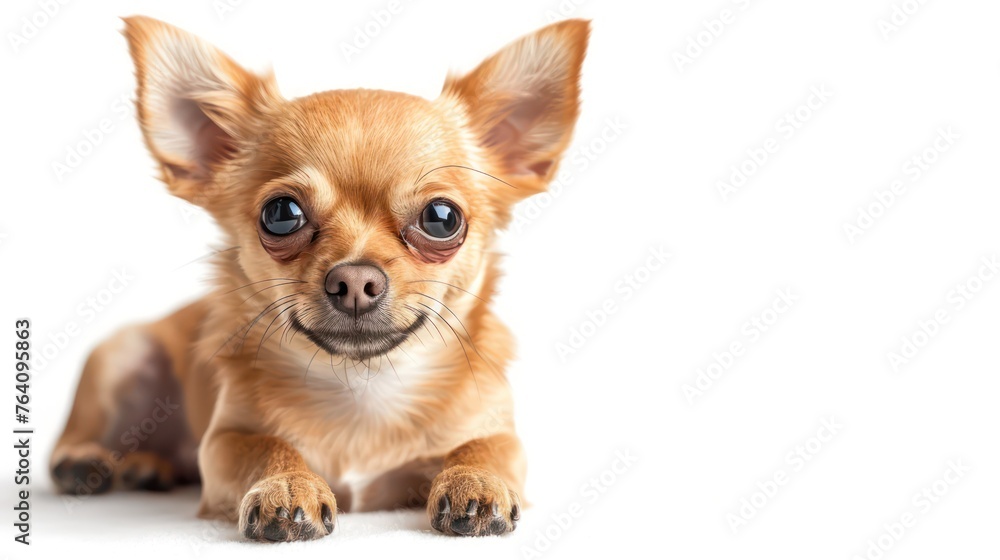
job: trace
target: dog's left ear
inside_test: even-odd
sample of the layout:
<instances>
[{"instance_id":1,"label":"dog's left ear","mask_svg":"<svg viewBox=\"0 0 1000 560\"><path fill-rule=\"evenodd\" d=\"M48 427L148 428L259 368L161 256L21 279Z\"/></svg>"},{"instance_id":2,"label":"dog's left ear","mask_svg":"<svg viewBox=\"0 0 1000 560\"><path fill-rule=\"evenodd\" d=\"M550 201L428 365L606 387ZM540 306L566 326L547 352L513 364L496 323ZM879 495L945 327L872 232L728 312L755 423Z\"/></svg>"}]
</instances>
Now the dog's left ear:
<instances>
[{"instance_id":1,"label":"dog's left ear","mask_svg":"<svg viewBox=\"0 0 1000 560\"><path fill-rule=\"evenodd\" d=\"M444 94L458 96L467 107L470 123L484 148L500 163L506 176L515 180L527 190L519 195L526 196L544 188L555 172L562 153L570 141L579 110L579 77L589 35L589 22L577 19L563 21L543 28L510 44L486 60L476 69L463 77L449 78L444 87Z\"/></svg>"}]
</instances>

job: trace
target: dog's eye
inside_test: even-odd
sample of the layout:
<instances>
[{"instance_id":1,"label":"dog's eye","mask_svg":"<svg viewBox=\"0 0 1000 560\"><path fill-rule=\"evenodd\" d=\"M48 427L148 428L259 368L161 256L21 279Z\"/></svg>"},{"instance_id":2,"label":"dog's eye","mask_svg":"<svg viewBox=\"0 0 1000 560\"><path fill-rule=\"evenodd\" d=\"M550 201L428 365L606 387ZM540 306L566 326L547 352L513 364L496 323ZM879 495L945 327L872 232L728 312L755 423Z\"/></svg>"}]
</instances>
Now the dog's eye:
<instances>
[{"instance_id":1,"label":"dog's eye","mask_svg":"<svg viewBox=\"0 0 1000 560\"><path fill-rule=\"evenodd\" d=\"M438 199L428 203L414 221L400 232L403 239L413 253L426 262L441 263L448 261L460 248L465 241L468 225L466 220L458 206L448 200Z\"/></svg>"},{"instance_id":2,"label":"dog's eye","mask_svg":"<svg viewBox=\"0 0 1000 560\"><path fill-rule=\"evenodd\" d=\"M296 201L288 197L280 197L266 203L262 211L261 222L264 228L268 233L278 236L288 235L302 228L307 221L304 213Z\"/></svg>"},{"instance_id":3,"label":"dog's eye","mask_svg":"<svg viewBox=\"0 0 1000 560\"><path fill-rule=\"evenodd\" d=\"M304 211L303 206L291 197L284 196L269 200L263 207L258 224L258 237L264 249L274 258L279 261L286 262L295 258L315 239L316 226L309 221Z\"/></svg>"},{"instance_id":4,"label":"dog's eye","mask_svg":"<svg viewBox=\"0 0 1000 560\"><path fill-rule=\"evenodd\" d=\"M460 230L462 223L462 217L460 211L450 202L443 200L436 200L427 205L421 213L420 224L421 229L431 237L438 239L447 239L452 237Z\"/></svg>"}]
</instances>

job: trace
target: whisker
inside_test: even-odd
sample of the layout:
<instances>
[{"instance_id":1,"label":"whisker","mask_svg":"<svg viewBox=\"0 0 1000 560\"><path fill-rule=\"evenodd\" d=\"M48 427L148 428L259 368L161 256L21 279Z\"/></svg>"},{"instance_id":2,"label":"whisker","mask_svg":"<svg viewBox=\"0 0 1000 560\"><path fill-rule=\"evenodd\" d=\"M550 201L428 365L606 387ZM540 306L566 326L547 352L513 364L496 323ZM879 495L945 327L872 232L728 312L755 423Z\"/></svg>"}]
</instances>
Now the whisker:
<instances>
[{"instance_id":1,"label":"whisker","mask_svg":"<svg viewBox=\"0 0 1000 560\"><path fill-rule=\"evenodd\" d=\"M504 180L483 171L466 166L460 165L443 165L430 170L420 176L417 180L418 183L429 174L435 171L446 168L459 168L479 173L498 181L516 190L517 187Z\"/></svg>"},{"instance_id":2,"label":"whisker","mask_svg":"<svg viewBox=\"0 0 1000 560\"><path fill-rule=\"evenodd\" d=\"M241 351L248 335L259 320L268 313L270 312L271 308L277 305L280 306L279 302L281 301L301 294L301 292L297 292L283 297L276 300L263 309L264 310L256 316L254 320L250 323L245 332L238 347Z\"/></svg>"},{"instance_id":3,"label":"whisker","mask_svg":"<svg viewBox=\"0 0 1000 560\"><path fill-rule=\"evenodd\" d=\"M235 246L227 249L214 251L192 260L174 269L173 272L175 272L181 269L194 263L213 256L240 248L240 246Z\"/></svg>"},{"instance_id":4,"label":"whisker","mask_svg":"<svg viewBox=\"0 0 1000 560\"><path fill-rule=\"evenodd\" d=\"M435 329L438 333L438 335L445 347L447 347L447 343L443 335L440 330L437 326L433 321L428 321ZM408 304L404 304L404 307L414 313L418 320L420 316L426 315Z\"/></svg>"},{"instance_id":5,"label":"whisker","mask_svg":"<svg viewBox=\"0 0 1000 560\"><path fill-rule=\"evenodd\" d=\"M364 387L362 390L360 397L363 399L369 385L369 382L372 376L369 364L361 360L357 361L359 362L355 362L355 371L358 373L359 377L365 381ZM366 369L364 375L357 367L357 363L363 363Z\"/></svg>"},{"instance_id":6,"label":"whisker","mask_svg":"<svg viewBox=\"0 0 1000 560\"><path fill-rule=\"evenodd\" d=\"M223 294L228 294L245 288L250 286L264 282L281 280L286 281L306 283L306 282L297 279L289 278L271 278L267 279L261 280L247 284L226 292L223 292Z\"/></svg>"},{"instance_id":7,"label":"whisker","mask_svg":"<svg viewBox=\"0 0 1000 560\"><path fill-rule=\"evenodd\" d=\"M295 317L294 311L287 320L283 324L284 328L280 337L279 338L279 349L281 349L289 330L291 330L293 326L293 321Z\"/></svg>"},{"instance_id":8,"label":"whisker","mask_svg":"<svg viewBox=\"0 0 1000 560\"><path fill-rule=\"evenodd\" d=\"M344 356L340 363L344 365L344 375L345 381L344 385L351 392L352 398L357 403L357 397L353 389L350 385L350 380L349 375L347 371L346 356ZM333 356L331 353L331 370L335 377L339 380L339 376L337 376L333 362Z\"/></svg>"},{"instance_id":9,"label":"whisker","mask_svg":"<svg viewBox=\"0 0 1000 560\"><path fill-rule=\"evenodd\" d=\"M422 346L422 347L426 348L426 344L424 342L419 336L417 332L413 332L412 335L419 341Z\"/></svg>"},{"instance_id":10,"label":"whisker","mask_svg":"<svg viewBox=\"0 0 1000 560\"><path fill-rule=\"evenodd\" d=\"M417 291L417 295L418 295L428 298L438 303L451 313L460 324L467 336L467 340L473 348L477 355L489 365L494 374L506 381L506 377L501 374L496 366L493 362L482 355L474 341L472 339L471 334L458 315L449 307L441 301L426 294Z\"/></svg>"},{"instance_id":11,"label":"whisker","mask_svg":"<svg viewBox=\"0 0 1000 560\"><path fill-rule=\"evenodd\" d=\"M322 350L322 348L317 346L317 349L310 360L307 364L307 366L303 376L303 381L305 381L308 375L309 370L313 361L321 350Z\"/></svg>"},{"instance_id":12,"label":"whisker","mask_svg":"<svg viewBox=\"0 0 1000 560\"><path fill-rule=\"evenodd\" d=\"M407 282L408 283L435 283L442 284L461 291L475 298L484 303L489 303L477 295L467 290L453 284L447 282L435 280L416 280Z\"/></svg>"},{"instance_id":13,"label":"whisker","mask_svg":"<svg viewBox=\"0 0 1000 560\"><path fill-rule=\"evenodd\" d=\"M468 364L470 373L472 374L477 390L477 394L481 401L481 393L471 360L467 352L460 336L445 318L432 308L422 303L418 302L418 304L423 306L442 319L442 320L452 331L456 338L459 342Z\"/></svg>"},{"instance_id":14,"label":"whisker","mask_svg":"<svg viewBox=\"0 0 1000 560\"><path fill-rule=\"evenodd\" d=\"M255 356L254 365L255 367L259 358L259 354L264 342L268 339L268 332L278 318L283 314L297 305L297 302L293 302L281 310L271 321L265 329L264 333L261 336Z\"/></svg>"},{"instance_id":15,"label":"whisker","mask_svg":"<svg viewBox=\"0 0 1000 560\"><path fill-rule=\"evenodd\" d=\"M255 292L246 298L241 302L241 305L258 294L259 294L265 290L296 283L298 282L284 282L278 284L269 286Z\"/></svg>"},{"instance_id":16,"label":"whisker","mask_svg":"<svg viewBox=\"0 0 1000 560\"><path fill-rule=\"evenodd\" d=\"M388 354L385 354L385 358L388 362L395 376L400 384L400 385L404 385L395 368Z\"/></svg>"},{"instance_id":17,"label":"whisker","mask_svg":"<svg viewBox=\"0 0 1000 560\"><path fill-rule=\"evenodd\" d=\"M415 359L405 350L402 345L401 345L396 348L401 352L415 364L417 363Z\"/></svg>"},{"instance_id":18,"label":"whisker","mask_svg":"<svg viewBox=\"0 0 1000 560\"><path fill-rule=\"evenodd\" d=\"M282 300L291 296L286 296L277 300L276 300L265 307L263 311L253 320L242 326L235 332L227 338L224 342L209 358L210 361L237 336L246 329L246 334L244 334L244 340L250 329L252 329L253 325L268 309ZM240 346L242 348L242 340Z\"/></svg>"},{"instance_id":19,"label":"whisker","mask_svg":"<svg viewBox=\"0 0 1000 560\"><path fill-rule=\"evenodd\" d=\"M432 340L434 340L434 336L432 332L430 331L430 327L429 327L426 322L423 326L424 330L425 330ZM437 329L436 325L435 324L435 329ZM444 342L443 339L442 342Z\"/></svg>"},{"instance_id":20,"label":"whisker","mask_svg":"<svg viewBox=\"0 0 1000 560\"><path fill-rule=\"evenodd\" d=\"M346 374L346 367L345 370L345 378L343 382L337 373L335 368L339 365L344 364L346 360L346 356L342 357L340 361L335 364L333 362L333 354L330 355L331 372L337 381L344 386L345 389L350 391L352 395L352 400L356 400L354 392L349 383L349 378Z\"/></svg>"}]
</instances>

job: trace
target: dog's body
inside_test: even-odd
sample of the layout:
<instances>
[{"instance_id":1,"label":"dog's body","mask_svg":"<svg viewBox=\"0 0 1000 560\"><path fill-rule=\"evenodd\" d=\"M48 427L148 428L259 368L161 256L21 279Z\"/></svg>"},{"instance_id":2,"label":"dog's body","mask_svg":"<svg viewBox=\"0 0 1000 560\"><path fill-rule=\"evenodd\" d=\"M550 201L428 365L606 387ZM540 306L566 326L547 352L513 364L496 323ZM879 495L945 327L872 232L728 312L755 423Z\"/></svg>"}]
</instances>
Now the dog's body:
<instances>
[{"instance_id":1,"label":"dog's body","mask_svg":"<svg viewBox=\"0 0 1000 560\"><path fill-rule=\"evenodd\" d=\"M508 222L512 203L545 189L568 142L577 115L578 78L588 33L586 22L570 21L550 26L505 48L466 77L449 79L440 98L433 102L398 93L363 90L333 91L287 102L278 95L272 79L251 74L202 41L153 19L129 18L125 28L137 69L139 114L145 138L172 193L207 208L228 236L231 246L216 253L217 285L209 296L157 322L123 331L96 349L85 366L71 417L52 457L53 477L61 491L86 494L115 488L160 489L200 479L203 485L201 515L238 520L242 534L255 540L302 540L331 533L337 511L426 506L433 528L460 535L504 534L516 527L526 466L512 420L512 401L503 370L512 353L512 336L487 308L497 277L492 237Z\"/></svg>"}]
</instances>

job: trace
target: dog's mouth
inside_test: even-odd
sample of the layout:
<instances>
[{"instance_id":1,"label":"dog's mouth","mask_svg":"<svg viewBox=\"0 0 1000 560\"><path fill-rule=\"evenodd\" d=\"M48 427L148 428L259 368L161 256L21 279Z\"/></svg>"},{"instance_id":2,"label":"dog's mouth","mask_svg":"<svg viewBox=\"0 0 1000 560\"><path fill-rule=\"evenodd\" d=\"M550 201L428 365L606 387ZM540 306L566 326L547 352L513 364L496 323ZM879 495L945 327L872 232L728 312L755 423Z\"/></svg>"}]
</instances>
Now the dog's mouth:
<instances>
[{"instance_id":1,"label":"dog's mouth","mask_svg":"<svg viewBox=\"0 0 1000 560\"><path fill-rule=\"evenodd\" d=\"M330 330L319 328L311 328L304 326L296 315L292 317L292 327L305 335L315 344L330 354L343 355L358 361L386 354L404 342L418 329L423 325L426 319L426 315L420 314L413 323L404 329L363 331L359 329L351 330Z\"/></svg>"}]
</instances>

